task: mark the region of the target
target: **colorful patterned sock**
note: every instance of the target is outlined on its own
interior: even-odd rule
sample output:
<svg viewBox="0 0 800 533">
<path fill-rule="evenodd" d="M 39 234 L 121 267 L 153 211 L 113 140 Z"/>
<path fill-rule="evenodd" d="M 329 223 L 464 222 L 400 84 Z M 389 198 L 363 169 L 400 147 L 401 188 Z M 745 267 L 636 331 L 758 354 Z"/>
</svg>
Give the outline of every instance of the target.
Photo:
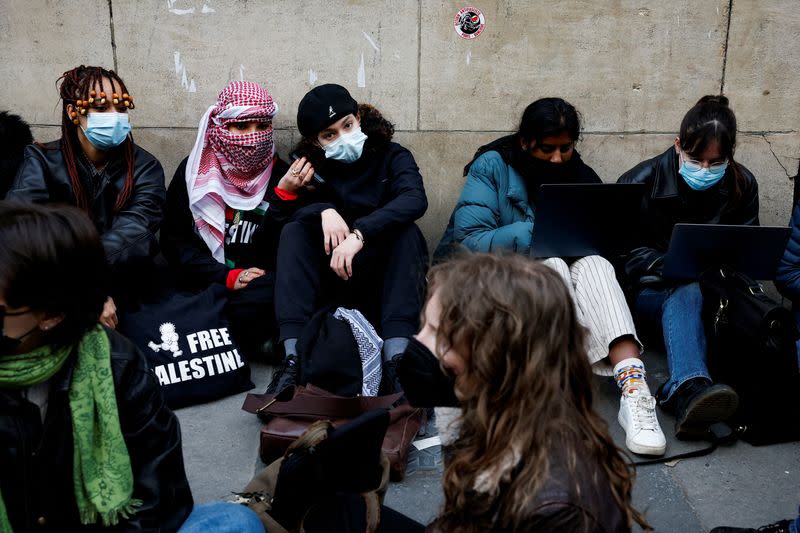
<svg viewBox="0 0 800 533">
<path fill-rule="evenodd" d="M 616 364 L 613 371 L 616 383 L 623 393 L 630 394 L 636 389 L 642 391 L 646 391 L 649 395 L 649 389 L 645 380 L 646 373 L 643 362 L 637 358 L 628 358 Z"/>
</svg>

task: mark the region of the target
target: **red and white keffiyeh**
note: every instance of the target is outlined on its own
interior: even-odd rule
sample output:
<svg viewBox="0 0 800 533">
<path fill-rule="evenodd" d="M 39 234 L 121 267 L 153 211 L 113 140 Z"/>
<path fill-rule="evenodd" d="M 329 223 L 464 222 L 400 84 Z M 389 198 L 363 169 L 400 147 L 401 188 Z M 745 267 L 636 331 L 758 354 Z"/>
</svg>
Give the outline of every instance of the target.
<svg viewBox="0 0 800 533">
<path fill-rule="evenodd" d="M 257 207 L 263 200 L 271 174 L 274 161 L 274 151 L 272 120 L 278 109 L 271 96 L 265 88 L 253 82 L 232 81 L 220 92 L 216 104 L 210 107 L 200 121 L 197 139 L 187 161 L 186 178 L 190 209 L 199 233 L 217 261 L 224 264 L 224 248 L 225 212 L 226 206 L 237 210 L 248 211 Z M 267 130 L 238 135 L 227 130 L 226 125 L 232 122 L 257 121 L 269 123 Z"/>
</svg>

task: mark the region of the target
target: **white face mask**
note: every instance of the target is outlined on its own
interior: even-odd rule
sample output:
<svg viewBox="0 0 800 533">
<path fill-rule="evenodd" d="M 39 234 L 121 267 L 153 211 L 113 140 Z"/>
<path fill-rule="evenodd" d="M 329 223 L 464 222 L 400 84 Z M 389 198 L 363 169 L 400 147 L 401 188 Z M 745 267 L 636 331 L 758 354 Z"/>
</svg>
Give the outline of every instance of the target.
<svg viewBox="0 0 800 533">
<path fill-rule="evenodd" d="M 351 132 L 345 134 L 341 134 L 337 139 L 323 147 L 327 158 L 338 160 L 347 163 L 351 163 L 359 159 L 362 154 L 364 144 L 368 137 L 362 132 L 359 126 Z"/>
</svg>

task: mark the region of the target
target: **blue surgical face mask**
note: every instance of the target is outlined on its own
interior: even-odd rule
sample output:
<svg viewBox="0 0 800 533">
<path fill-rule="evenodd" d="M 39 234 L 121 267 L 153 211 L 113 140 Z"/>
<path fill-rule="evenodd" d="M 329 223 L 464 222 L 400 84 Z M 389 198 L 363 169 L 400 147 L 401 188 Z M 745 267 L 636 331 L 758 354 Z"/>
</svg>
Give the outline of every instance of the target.
<svg viewBox="0 0 800 533">
<path fill-rule="evenodd" d="M 686 160 L 681 153 L 681 163 L 679 171 L 687 184 L 694 190 L 700 191 L 708 189 L 718 183 L 723 177 L 727 169 L 729 161 L 726 161 L 712 165 L 708 168 L 703 168 L 698 162 Z"/>
<path fill-rule="evenodd" d="M 364 144 L 368 137 L 361 130 L 359 126 L 351 132 L 345 134 L 341 134 L 338 138 L 329 144 L 323 147 L 327 158 L 338 160 L 347 163 L 351 163 L 359 159 L 362 154 Z"/>
<path fill-rule="evenodd" d="M 88 123 L 84 133 L 88 140 L 99 150 L 109 150 L 121 144 L 125 139 L 131 130 L 127 113 L 111 112 L 103 113 L 88 113 Z"/>
</svg>

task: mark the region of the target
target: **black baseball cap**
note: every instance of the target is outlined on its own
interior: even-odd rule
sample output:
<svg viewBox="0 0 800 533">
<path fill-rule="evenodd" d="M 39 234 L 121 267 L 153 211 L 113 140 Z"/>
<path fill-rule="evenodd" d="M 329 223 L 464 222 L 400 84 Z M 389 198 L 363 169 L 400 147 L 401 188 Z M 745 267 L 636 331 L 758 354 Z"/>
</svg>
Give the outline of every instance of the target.
<svg viewBox="0 0 800 533">
<path fill-rule="evenodd" d="M 298 106 L 297 121 L 298 128 L 302 136 L 309 138 L 314 136 L 331 124 L 350 114 L 356 114 L 358 110 L 358 104 L 344 87 L 336 84 L 325 84 L 314 88 L 305 95 Z"/>
</svg>

